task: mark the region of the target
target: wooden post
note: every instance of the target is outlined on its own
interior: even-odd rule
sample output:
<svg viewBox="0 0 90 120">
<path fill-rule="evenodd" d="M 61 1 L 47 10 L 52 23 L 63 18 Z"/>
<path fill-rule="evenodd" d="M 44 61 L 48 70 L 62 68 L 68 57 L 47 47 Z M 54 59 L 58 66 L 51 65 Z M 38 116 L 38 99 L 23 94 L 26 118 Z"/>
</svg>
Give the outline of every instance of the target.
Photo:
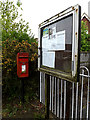
<svg viewBox="0 0 90 120">
<path fill-rule="evenodd" d="M 70 107 L 71 103 L 70 102 L 72 98 L 71 95 L 72 91 L 71 86 L 72 88 L 72 83 L 68 82 L 67 81 L 66 91 L 67 89 L 66 93 L 67 97 L 66 95 L 66 120 L 68 120 L 70 116 Z"/>
<path fill-rule="evenodd" d="M 24 102 L 24 79 L 22 77 L 21 82 L 21 99 L 23 105 Z"/>
<path fill-rule="evenodd" d="M 50 96 L 50 87 L 49 89 L 50 85 L 50 76 L 46 74 L 45 75 L 45 119 L 49 119 L 49 108 Z"/>
</svg>

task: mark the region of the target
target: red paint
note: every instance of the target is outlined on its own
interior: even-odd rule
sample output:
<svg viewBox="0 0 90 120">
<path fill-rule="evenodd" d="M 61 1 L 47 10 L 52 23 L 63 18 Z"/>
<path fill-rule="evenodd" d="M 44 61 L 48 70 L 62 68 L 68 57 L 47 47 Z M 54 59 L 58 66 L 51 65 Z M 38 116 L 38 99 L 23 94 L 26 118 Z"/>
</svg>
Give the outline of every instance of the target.
<svg viewBox="0 0 90 120">
<path fill-rule="evenodd" d="M 17 56 L 17 74 L 19 78 L 28 77 L 29 75 L 29 54 L 28 53 L 20 52 L 22 53 L 18 53 Z"/>
</svg>

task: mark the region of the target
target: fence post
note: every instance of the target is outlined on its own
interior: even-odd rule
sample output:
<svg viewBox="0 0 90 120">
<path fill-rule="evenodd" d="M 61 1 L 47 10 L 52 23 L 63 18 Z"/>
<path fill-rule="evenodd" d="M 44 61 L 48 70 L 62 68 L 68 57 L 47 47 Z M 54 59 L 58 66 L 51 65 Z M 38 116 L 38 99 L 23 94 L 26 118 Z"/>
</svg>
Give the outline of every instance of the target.
<svg viewBox="0 0 90 120">
<path fill-rule="evenodd" d="M 51 109 L 51 82 L 52 84 L 51 79 L 51 75 L 50 78 L 50 111 Z"/>
<path fill-rule="evenodd" d="M 42 92 L 41 85 L 42 85 L 41 82 L 42 78 L 41 77 L 42 73 L 40 71 L 40 102 L 42 102 L 42 98 L 41 94 L 42 96 Z"/>
<path fill-rule="evenodd" d="M 78 81 L 76 84 L 76 106 L 75 115 L 75 119 L 77 119 L 77 113 L 78 107 L 77 109 L 78 105 Z"/>
<path fill-rule="evenodd" d="M 61 80 L 61 92 L 60 105 L 60 120 L 62 117 L 62 95 L 63 85 L 62 84 L 63 80 Z"/>
<path fill-rule="evenodd" d="M 83 103 L 83 84 L 84 76 L 82 76 L 82 80 L 81 83 L 82 81 L 81 90 L 81 100 L 80 113 L 80 118 L 82 118 L 82 111 L 83 107 L 82 109 L 83 105 L 82 107 Z M 84 75 L 84 70 L 82 70 L 82 75 Z"/>
<path fill-rule="evenodd" d="M 89 70 L 88 72 L 88 82 L 87 95 L 87 115 L 86 117 L 88 120 L 89 116 L 89 88 L 90 90 L 89 86 L 89 82 L 90 84 L 89 79 L 90 75 L 89 77 Z"/>
<path fill-rule="evenodd" d="M 49 102 L 50 97 L 49 99 L 50 95 L 49 96 L 50 92 L 50 76 L 46 74 L 45 75 L 45 119 L 49 119 L 49 104 L 50 100 Z"/>
<path fill-rule="evenodd" d="M 53 112 L 53 105 L 54 101 L 53 103 L 53 98 L 54 86 L 54 77 L 52 77 L 52 114 Z"/>
<path fill-rule="evenodd" d="M 65 120 L 68 120 L 70 116 L 70 110 L 71 104 L 70 103 L 71 99 L 71 95 L 72 89 L 71 90 L 72 84 L 67 81 L 64 81 L 64 90 L 65 88 L 64 92 L 66 92 L 63 94 L 66 94 L 64 98 L 65 99 L 67 99 L 65 101 L 67 102 L 63 102 L 66 104 L 65 109 L 65 115 L 64 116 Z"/>
</svg>

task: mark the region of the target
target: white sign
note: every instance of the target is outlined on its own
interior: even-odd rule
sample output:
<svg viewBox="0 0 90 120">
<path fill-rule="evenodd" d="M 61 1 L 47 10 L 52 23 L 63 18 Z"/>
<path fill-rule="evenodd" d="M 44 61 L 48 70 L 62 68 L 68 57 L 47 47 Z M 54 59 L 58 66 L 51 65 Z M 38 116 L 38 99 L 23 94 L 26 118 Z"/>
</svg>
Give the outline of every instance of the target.
<svg viewBox="0 0 90 120">
<path fill-rule="evenodd" d="M 57 32 L 54 39 L 52 41 L 52 38 L 49 42 L 51 43 L 50 46 L 48 50 L 55 50 L 53 51 L 61 50 L 65 50 L 65 31 L 59 31 L 61 32 Z"/>
<path fill-rule="evenodd" d="M 56 40 L 57 42 L 56 46 L 56 50 L 65 50 L 65 30 L 63 31 L 59 31 L 61 32 L 56 33 Z"/>
<path fill-rule="evenodd" d="M 50 37 L 49 39 L 49 35 L 47 35 L 43 37 L 42 38 L 42 65 L 49 67 L 55 68 L 55 51 L 60 50 L 65 50 L 65 31 L 66 30 L 62 31 L 56 33 L 56 28 L 55 27 L 51 30 L 53 31 L 51 36 L 55 35 L 54 36 L 56 37 Z"/>
<path fill-rule="evenodd" d="M 22 65 L 22 72 L 26 72 L 26 65 Z"/>
<path fill-rule="evenodd" d="M 49 36 L 45 36 L 47 37 L 42 37 L 42 48 L 44 51 L 48 50 L 50 45 L 48 44 L 50 44 L 49 40 Z"/>
<path fill-rule="evenodd" d="M 45 66 L 55 68 L 55 52 L 43 52 L 43 57 L 42 55 L 43 60 L 42 58 L 42 64 Z"/>
<path fill-rule="evenodd" d="M 55 27 L 54 30 L 54 35 L 53 33 L 54 37 L 51 37 L 49 40 L 49 36 L 45 37 L 42 37 L 42 50 L 45 51 L 52 50 L 50 51 L 55 50 L 53 51 L 61 50 L 65 50 L 65 30 L 63 31 L 57 32 L 55 35 Z"/>
</svg>

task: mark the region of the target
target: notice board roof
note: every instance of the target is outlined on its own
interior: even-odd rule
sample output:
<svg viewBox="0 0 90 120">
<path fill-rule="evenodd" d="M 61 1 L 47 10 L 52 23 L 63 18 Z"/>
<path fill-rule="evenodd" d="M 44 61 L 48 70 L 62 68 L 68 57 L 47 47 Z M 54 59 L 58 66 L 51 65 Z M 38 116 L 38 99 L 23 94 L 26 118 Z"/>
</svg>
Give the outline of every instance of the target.
<svg viewBox="0 0 90 120">
<path fill-rule="evenodd" d="M 79 4 L 77 4 L 77 5 L 69 7 L 66 9 L 55 15 L 46 20 L 39 24 L 39 27 L 45 26 L 49 24 L 54 21 L 55 21 L 62 16 L 69 13 L 70 11 L 75 10 L 75 9 L 78 5 L 79 7 Z M 78 9 L 76 9 L 76 11 L 78 11 Z"/>
</svg>

